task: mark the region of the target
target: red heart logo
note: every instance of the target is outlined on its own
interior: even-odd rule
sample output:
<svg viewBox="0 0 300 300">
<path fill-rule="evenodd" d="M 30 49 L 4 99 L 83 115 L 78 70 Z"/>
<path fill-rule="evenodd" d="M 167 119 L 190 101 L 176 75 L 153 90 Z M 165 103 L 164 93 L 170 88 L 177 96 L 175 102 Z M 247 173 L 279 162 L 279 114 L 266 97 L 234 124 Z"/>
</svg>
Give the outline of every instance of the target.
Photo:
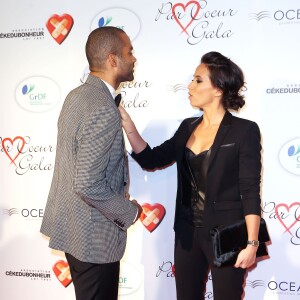
<svg viewBox="0 0 300 300">
<path fill-rule="evenodd" d="M 15 164 L 15 161 L 22 151 L 26 143 L 24 138 L 20 136 L 18 136 L 13 139 L 13 140 L 9 138 L 4 138 L 2 141 L 2 147 L 5 153 L 11 161 L 11 163 Z M 11 157 L 6 148 L 6 147 L 5 143 L 9 142 L 12 146 L 16 140 L 20 140 L 21 141 L 21 145 L 20 149 L 17 149 L 17 154 L 13 157 Z"/>
<path fill-rule="evenodd" d="M 55 41 L 59 44 L 61 44 L 66 38 L 71 30 L 72 27 L 74 22 L 73 23 L 73 18 L 69 15 L 68 14 L 64 14 L 60 16 L 56 14 L 53 14 L 48 20 L 46 24 L 46 26 L 49 32 Z"/>
<path fill-rule="evenodd" d="M 293 237 L 293 235 L 290 230 L 296 223 L 300 221 L 300 210 L 298 215 L 297 216 L 297 211 L 300 206 L 300 202 L 294 202 L 288 206 L 288 205 L 284 203 L 279 203 L 281 204 L 276 205 L 275 209 L 275 213 L 277 217 L 277 218 L 286 230 L 285 232 L 288 231 Z M 298 206 L 298 207 L 295 211 L 294 217 L 295 215 L 295 221 L 290 225 L 289 226 L 285 224 L 282 218 L 280 217 L 279 212 L 279 208 L 285 208 L 288 213 L 293 206 Z"/>
<path fill-rule="evenodd" d="M 172 265 L 172 274 L 175 276 L 176 275 L 175 270 L 175 265 Z"/>
<path fill-rule="evenodd" d="M 165 208 L 160 204 L 156 203 L 152 205 L 147 203 L 146 203 L 142 205 L 143 211 L 141 214 L 140 219 L 142 223 L 146 228 L 149 232 L 151 232 L 157 228 L 164 217 L 166 212 Z"/>
<path fill-rule="evenodd" d="M 172 8 L 172 14 L 175 20 L 182 29 L 183 31 L 189 35 L 186 30 L 188 30 L 187 29 L 195 19 L 199 12 L 201 7 L 200 8 L 200 3 L 196 1 L 189 1 L 189 2 L 185 4 L 179 3 L 174 4 Z M 192 4 L 196 5 L 196 9 L 193 14 L 193 7 L 191 10 L 191 19 L 188 24 L 184 27 L 184 26 L 180 21 L 176 14 L 176 8 L 180 7 L 184 10 L 182 11 L 186 11 L 187 7 Z"/>
<path fill-rule="evenodd" d="M 72 281 L 70 270 L 68 263 L 62 260 L 59 260 L 54 264 L 52 268 L 56 276 L 60 282 L 64 287 L 67 287 Z"/>
</svg>

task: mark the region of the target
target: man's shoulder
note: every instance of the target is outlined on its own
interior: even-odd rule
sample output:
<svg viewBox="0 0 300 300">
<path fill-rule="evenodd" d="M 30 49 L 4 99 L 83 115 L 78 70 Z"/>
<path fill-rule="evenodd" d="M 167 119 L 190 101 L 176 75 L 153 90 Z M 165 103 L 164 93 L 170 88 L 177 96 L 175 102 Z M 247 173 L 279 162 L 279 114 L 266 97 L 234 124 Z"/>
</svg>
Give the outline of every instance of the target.
<svg viewBox="0 0 300 300">
<path fill-rule="evenodd" d="M 76 102 L 80 106 L 85 105 L 85 103 L 89 104 L 91 107 L 94 104 L 99 106 L 99 102 L 103 105 L 109 100 L 111 96 L 109 92 L 106 91 L 103 87 L 99 86 L 92 85 L 85 82 L 79 86 L 70 91 L 66 97 L 65 102 L 66 104 L 71 103 L 75 104 Z"/>
</svg>

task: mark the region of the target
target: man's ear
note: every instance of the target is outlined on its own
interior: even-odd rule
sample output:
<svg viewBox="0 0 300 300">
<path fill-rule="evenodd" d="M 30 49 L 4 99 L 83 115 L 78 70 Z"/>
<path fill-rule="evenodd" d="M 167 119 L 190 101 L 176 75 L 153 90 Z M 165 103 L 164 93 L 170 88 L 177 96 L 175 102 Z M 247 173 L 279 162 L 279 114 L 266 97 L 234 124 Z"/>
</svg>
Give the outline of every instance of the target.
<svg viewBox="0 0 300 300">
<path fill-rule="evenodd" d="M 117 67 L 117 56 L 114 54 L 109 54 L 108 56 L 108 60 L 111 66 L 113 67 Z"/>
</svg>

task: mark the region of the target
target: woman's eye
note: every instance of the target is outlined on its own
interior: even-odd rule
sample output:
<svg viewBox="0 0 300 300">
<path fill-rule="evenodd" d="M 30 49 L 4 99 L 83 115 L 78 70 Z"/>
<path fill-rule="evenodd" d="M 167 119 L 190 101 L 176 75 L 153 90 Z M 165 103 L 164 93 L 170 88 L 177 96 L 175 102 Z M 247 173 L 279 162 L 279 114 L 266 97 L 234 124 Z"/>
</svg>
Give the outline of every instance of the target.
<svg viewBox="0 0 300 300">
<path fill-rule="evenodd" d="M 191 81 L 193 82 L 200 83 L 203 81 L 198 77 L 194 77 Z"/>
</svg>

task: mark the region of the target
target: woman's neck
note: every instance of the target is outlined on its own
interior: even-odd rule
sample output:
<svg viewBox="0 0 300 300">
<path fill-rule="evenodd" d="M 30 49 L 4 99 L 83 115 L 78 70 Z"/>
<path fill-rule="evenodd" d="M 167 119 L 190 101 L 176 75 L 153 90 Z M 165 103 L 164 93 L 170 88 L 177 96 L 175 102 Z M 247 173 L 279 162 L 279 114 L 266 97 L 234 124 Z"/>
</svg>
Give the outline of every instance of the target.
<svg viewBox="0 0 300 300">
<path fill-rule="evenodd" d="M 203 115 L 203 126 L 209 128 L 215 126 L 219 126 L 226 112 L 226 111 L 222 106 L 221 108 L 213 110 L 204 110 Z"/>
</svg>

